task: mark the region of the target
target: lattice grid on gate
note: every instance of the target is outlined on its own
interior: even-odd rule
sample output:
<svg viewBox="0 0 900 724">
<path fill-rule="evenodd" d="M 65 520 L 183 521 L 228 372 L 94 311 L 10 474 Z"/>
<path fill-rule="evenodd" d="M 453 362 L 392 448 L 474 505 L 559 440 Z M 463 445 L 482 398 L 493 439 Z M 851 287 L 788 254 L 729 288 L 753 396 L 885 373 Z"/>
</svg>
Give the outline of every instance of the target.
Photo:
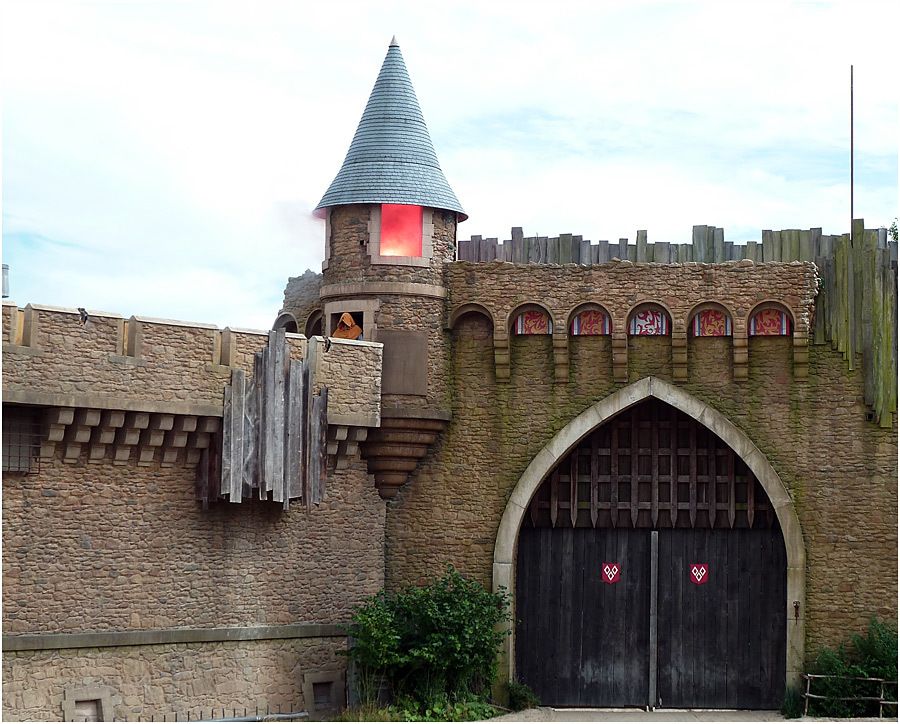
<svg viewBox="0 0 900 724">
<path fill-rule="evenodd" d="M 765 491 L 741 458 L 710 430 L 681 411 L 661 401 L 651 399 L 641 402 L 590 433 L 550 472 L 531 501 L 524 525 L 532 527 L 715 528 L 768 528 L 776 524 L 776 517 Z"/>
</svg>

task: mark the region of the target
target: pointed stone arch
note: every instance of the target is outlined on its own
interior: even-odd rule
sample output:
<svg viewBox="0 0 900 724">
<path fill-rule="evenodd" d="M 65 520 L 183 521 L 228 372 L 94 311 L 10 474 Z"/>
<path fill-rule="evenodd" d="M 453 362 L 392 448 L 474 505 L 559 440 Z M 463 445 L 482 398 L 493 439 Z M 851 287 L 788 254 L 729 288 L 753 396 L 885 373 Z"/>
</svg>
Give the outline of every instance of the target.
<svg viewBox="0 0 900 724">
<path fill-rule="evenodd" d="M 654 397 L 674 407 L 704 425 L 732 448 L 753 473 L 766 492 L 775 511 L 785 543 L 787 560 L 786 673 L 788 686 L 797 685 L 803 668 L 805 640 L 805 577 L 806 555 L 801 526 L 789 494 L 777 473 L 764 455 L 747 435 L 726 418 L 722 413 L 678 387 L 658 378 L 647 377 L 617 391 L 583 411 L 558 432 L 535 456 L 512 491 L 501 519 L 496 539 L 493 563 L 493 587 L 495 591 L 503 586 L 513 598 L 513 619 L 515 615 L 515 566 L 518 535 L 529 503 L 546 476 L 578 443 L 583 437 L 624 410 L 649 397 Z M 514 628 L 503 644 L 501 676 L 514 680 L 515 645 Z"/>
</svg>

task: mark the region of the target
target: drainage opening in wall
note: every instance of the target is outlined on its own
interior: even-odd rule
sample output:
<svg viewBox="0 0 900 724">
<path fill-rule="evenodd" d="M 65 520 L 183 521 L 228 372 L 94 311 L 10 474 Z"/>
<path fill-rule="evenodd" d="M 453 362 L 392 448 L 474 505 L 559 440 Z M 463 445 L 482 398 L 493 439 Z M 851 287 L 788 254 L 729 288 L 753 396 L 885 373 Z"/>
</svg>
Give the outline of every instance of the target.
<svg viewBox="0 0 900 724">
<path fill-rule="evenodd" d="M 312 718 L 316 718 L 316 715 L 329 712 L 335 713 L 346 707 L 345 674 L 343 670 L 312 671 L 303 676 L 303 689 L 305 705 Z"/>
</svg>

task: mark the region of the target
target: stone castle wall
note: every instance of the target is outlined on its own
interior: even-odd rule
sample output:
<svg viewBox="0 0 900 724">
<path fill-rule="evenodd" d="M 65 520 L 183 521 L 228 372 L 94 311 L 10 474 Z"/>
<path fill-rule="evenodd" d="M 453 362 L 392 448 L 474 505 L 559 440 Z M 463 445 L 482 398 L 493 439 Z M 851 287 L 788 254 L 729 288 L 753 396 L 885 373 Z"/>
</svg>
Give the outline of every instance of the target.
<svg viewBox="0 0 900 724">
<path fill-rule="evenodd" d="M 342 674 L 347 662 L 336 653 L 347 646 L 338 626 L 348 621 L 352 608 L 383 587 L 384 505 L 357 454 L 336 469 L 331 457 L 323 503 L 311 507 L 247 500 L 236 506 L 221 500 L 204 509 L 195 497 L 196 456 L 94 456 L 99 428 L 88 429 L 91 444 L 76 445 L 88 423 L 87 411 L 115 411 L 152 410 L 150 427 L 166 418 L 210 420 L 222 417 L 224 387 L 237 367 L 251 373 L 254 353 L 266 345 L 267 333 L 93 313 L 83 325 L 76 310 L 4 305 L 4 401 L 50 411 L 74 409 L 74 419 L 32 473 L 4 473 L 3 631 L 5 636 L 3 718 L 60 720 L 65 692 L 110 690 L 116 718 L 156 718 L 224 706 L 256 710 L 257 705 L 310 708 L 303 694 L 304 678 Z M 293 358 L 310 357 L 312 384 L 329 386 L 329 426 L 378 426 L 380 408 L 381 344 L 336 341 L 324 352 L 322 340 L 288 335 Z M 228 641 L 232 633 L 252 640 Z"/>
<path fill-rule="evenodd" d="M 457 263 L 449 266 L 450 310 L 462 310 L 448 336 L 453 418 L 434 450 L 388 508 L 386 576 L 392 588 L 438 573 L 448 561 L 489 586 L 498 524 L 512 489 L 537 452 L 576 415 L 622 386 L 613 380 L 615 334 L 624 334 L 628 309 L 638 302 L 653 301 L 665 305 L 673 316 L 673 338 L 627 338 L 627 382 L 653 375 L 682 386 L 685 391 L 723 413 L 761 449 L 786 485 L 797 509 L 807 550 L 807 651 L 839 642 L 851 632 L 863 630 L 870 616 L 896 619 L 897 521 L 896 427 L 884 429 L 866 419 L 861 371 L 848 371 L 845 359 L 828 345 L 806 346 L 817 279 L 812 264 L 737 264 L 680 266 L 615 264 L 592 268 Z M 734 315 L 734 338 L 693 338 L 685 335 L 686 378 L 676 381 L 674 338 L 685 330 L 692 307 L 703 301 L 720 302 Z M 508 338 L 509 379 L 498 382 L 497 337 L 508 334 L 509 315 L 519 304 L 540 303 L 553 314 L 555 335 Z M 747 314 L 761 301 L 780 301 L 795 316 L 797 334 L 793 337 L 746 337 Z M 613 337 L 567 337 L 568 313 L 587 300 L 605 305 L 614 321 Z M 747 346 L 746 381 L 734 381 L 735 345 L 743 333 Z M 560 332 L 565 340 L 566 377 L 558 377 Z M 797 366 L 808 367 L 808 379 L 797 375 Z"/>
<path fill-rule="evenodd" d="M 303 671 L 334 672 L 344 669 L 347 660 L 338 652 L 346 646 L 345 638 L 313 638 L 254 641 L 220 642 L 205 644 L 165 644 L 135 647 L 66 649 L 59 651 L 25 652 L 3 652 L 3 714 L 6 721 L 60 721 L 67 693 L 82 690 L 84 696 L 109 693 L 109 711 L 103 712 L 106 721 L 180 721 L 221 718 L 225 708 L 225 716 L 274 712 L 310 711 L 316 719 L 314 701 L 307 701 Z"/>
</svg>

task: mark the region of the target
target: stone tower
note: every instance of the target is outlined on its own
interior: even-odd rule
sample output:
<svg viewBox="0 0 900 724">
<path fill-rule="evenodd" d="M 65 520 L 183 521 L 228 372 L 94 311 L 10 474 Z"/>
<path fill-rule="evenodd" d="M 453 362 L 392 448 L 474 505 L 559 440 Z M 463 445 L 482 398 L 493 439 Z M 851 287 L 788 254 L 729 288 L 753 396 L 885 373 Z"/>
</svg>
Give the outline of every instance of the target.
<svg viewBox="0 0 900 724">
<path fill-rule="evenodd" d="M 323 306 L 323 333 L 334 332 L 341 314 L 349 311 L 363 330 L 363 339 L 384 343 L 382 426 L 362 447 L 383 497 L 393 497 L 448 420 L 447 345 L 444 331 L 447 293 L 444 277 L 444 263 L 455 260 L 457 223 L 467 218 L 441 169 L 396 38 L 392 41 L 341 169 L 319 203 L 316 211 L 326 217 L 326 254 L 320 298 Z"/>
</svg>

